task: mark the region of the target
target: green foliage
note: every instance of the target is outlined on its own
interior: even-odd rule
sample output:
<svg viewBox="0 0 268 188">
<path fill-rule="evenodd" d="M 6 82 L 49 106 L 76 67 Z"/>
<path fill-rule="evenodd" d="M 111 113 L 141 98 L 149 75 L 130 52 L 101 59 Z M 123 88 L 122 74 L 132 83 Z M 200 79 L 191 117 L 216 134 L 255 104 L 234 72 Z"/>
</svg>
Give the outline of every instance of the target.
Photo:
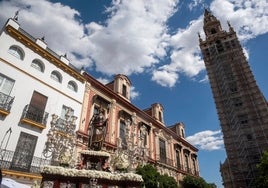
<svg viewBox="0 0 268 188">
<path fill-rule="evenodd" d="M 143 167 L 139 167 L 136 169 L 136 173 L 141 175 L 144 181 L 143 184 L 146 188 L 153 188 L 157 187 L 158 178 L 159 174 L 155 168 L 151 165 L 146 165 Z"/>
<path fill-rule="evenodd" d="M 262 156 L 261 161 L 257 166 L 258 172 L 258 176 L 255 181 L 255 184 L 257 188 L 259 188 L 268 187 L 268 152 L 266 151 L 264 151 Z"/>
<path fill-rule="evenodd" d="M 136 173 L 141 175 L 144 181 L 142 186 L 144 186 L 147 188 L 158 188 L 156 187 L 163 188 L 178 188 L 177 182 L 176 182 L 174 178 L 167 175 L 160 175 L 159 171 L 158 173 L 155 167 L 150 164 L 149 164 L 142 167 L 138 167 L 136 170 Z"/>
<path fill-rule="evenodd" d="M 160 176 L 160 183 L 159 187 L 162 188 L 178 188 L 177 182 L 176 182 L 174 178 L 169 176 L 165 174 L 165 175 Z"/>
<path fill-rule="evenodd" d="M 200 177 L 198 178 L 199 177 L 194 177 L 190 176 L 186 175 L 188 176 L 185 176 L 182 182 L 183 188 L 216 188 L 216 186 L 213 182 L 212 184 L 208 184 L 204 179 Z"/>
</svg>

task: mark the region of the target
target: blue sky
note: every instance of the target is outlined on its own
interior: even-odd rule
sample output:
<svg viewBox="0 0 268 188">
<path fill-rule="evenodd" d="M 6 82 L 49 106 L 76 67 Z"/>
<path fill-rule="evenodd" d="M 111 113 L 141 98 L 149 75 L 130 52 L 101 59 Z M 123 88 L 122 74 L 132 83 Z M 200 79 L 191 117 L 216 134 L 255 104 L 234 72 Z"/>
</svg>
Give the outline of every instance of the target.
<svg viewBox="0 0 268 188">
<path fill-rule="evenodd" d="M 167 125 L 172 125 L 178 122 L 183 122 L 186 127 L 186 135 L 189 142 L 199 148 L 199 163 L 201 176 L 208 182 L 213 182 L 222 188 L 219 167 L 220 161 L 224 161 L 225 153 L 218 119 L 209 83 L 207 79 L 204 64 L 199 50 L 197 33 L 201 32 L 201 36 L 204 40 L 203 25 L 203 11 L 206 6 L 221 21 L 223 29 L 227 29 L 227 19 L 236 31 L 243 46 L 256 80 L 264 95 L 268 96 L 267 52 L 268 46 L 268 0 L 190 0 L 186 1 L 172 0 L 155 1 L 149 0 L 118 1 L 98 0 L 85 1 L 81 0 L 54 0 L 50 1 L 40 0 L 1 0 L 0 5 L 0 21 L 1 27 L 9 17 L 13 17 L 15 12 L 19 10 L 19 22 L 22 28 L 35 37 L 40 38 L 44 36 L 49 47 L 61 55 L 66 53 L 71 62 L 78 67 L 85 67 L 87 71 L 97 79 L 105 83 L 112 80 L 114 74 L 122 73 L 128 75 L 133 84 L 132 97 L 132 103 L 138 107 L 144 109 L 157 102 L 161 103 L 164 107 L 164 120 Z"/>
</svg>

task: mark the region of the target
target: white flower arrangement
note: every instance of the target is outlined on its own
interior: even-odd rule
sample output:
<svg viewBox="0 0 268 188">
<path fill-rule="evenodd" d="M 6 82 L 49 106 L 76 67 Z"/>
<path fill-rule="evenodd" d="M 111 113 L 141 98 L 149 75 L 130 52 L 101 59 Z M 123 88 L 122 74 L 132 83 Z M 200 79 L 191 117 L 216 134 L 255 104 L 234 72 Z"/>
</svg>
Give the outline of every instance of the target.
<svg viewBox="0 0 268 188">
<path fill-rule="evenodd" d="M 109 153 L 104 151 L 99 151 L 87 150 L 83 150 L 79 152 L 82 154 L 83 154 L 91 156 L 99 156 L 110 157 L 110 154 Z"/>
<path fill-rule="evenodd" d="M 111 173 L 103 171 L 92 170 L 88 170 L 82 169 L 82 170 L 67 168 L 62 167 L 58 166 L 42 166 L 41 171 L 41 173 L 46 174 L 59 175 L 69 177 L 81 177 L 92 178 L 105 179 L 117 181 L 130 181 L 143 182 L 142 176 L 139 175 L 134 173 Z"/>
<path fill-rule="evenodd" d="M 69 163 L 71 159 L 71 153 L 69 151 L 65 151 L 64 153 L 60 155 L 59 160 L 60 163 L 63 164 L 69 164 Z"/>
</svg>

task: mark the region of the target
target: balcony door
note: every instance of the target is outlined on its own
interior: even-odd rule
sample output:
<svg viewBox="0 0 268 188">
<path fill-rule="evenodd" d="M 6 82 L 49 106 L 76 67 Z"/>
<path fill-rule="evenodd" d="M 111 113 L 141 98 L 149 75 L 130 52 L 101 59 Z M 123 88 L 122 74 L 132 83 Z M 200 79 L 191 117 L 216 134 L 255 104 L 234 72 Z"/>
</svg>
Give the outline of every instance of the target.
<svg viewBox="0 0 268 188">
<path fill-rule="evenodd" d="M 166 144 L 164 140 L 160 139 L 159 140 L 160 154 L 160 160 L 162 163 L 166 163 L 167 162 L 166 153 Z"/>
<path fill-rule="evenodd" d="M 47 97 L 38 92 L 34 91 L 31 99 L 27 115 L 27 119 L 28 118 L 37 122 L 41 123 L 43 119 L 43 117 L 45 110 L 47 102 Z"/>
<path fill-rule="evenodd" d="M 34 90 L 30 103 L 30 105 L 36 108 L 41 111 L 44 111 L 46 106 L 47 101 L 47 97 L 35 91 Z"/>
<path fill-rule="evenodd" d="M 20 171 L 29 172 L 30 172 L 31 165 L 35 149 L 37 140 L 37 136 L 32 135 L 24 132 L 21 132 L 20 135 L 13 157 L 11 165 L 11 169 Z"/>
</svg>

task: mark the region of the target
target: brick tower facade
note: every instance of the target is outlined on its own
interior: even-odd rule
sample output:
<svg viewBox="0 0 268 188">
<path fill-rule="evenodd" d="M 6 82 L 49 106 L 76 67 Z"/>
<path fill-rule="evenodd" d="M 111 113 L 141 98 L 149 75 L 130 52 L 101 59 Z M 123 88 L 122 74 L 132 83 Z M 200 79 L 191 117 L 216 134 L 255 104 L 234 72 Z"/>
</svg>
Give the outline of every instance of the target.
<svg viewBox="0 0 268 188">
<path fill-rule="evenodd" d="M 217 110 L 218 116 L 223 134 L 227 158 L 220 168 L 224 187 L 227 188 L 245 188 L 254 187 L 253 182 L 257 174 L 256 169 L 256 164 L 260 162 L 261 155 L 264 150 L 268 150 L 268 109 L 267 102 L 265 98 L 257 85 L 240 43 L 232 26 L 228 22 L 229 31 L 222 30 L 221 24 L 218 19 L 207 10 L 205 10 L 204 17 L 204 24 L 203 28 L 205 33 L 205 41 L 199 37 L 199 41 L 212 91 Z"/>
</svg>

